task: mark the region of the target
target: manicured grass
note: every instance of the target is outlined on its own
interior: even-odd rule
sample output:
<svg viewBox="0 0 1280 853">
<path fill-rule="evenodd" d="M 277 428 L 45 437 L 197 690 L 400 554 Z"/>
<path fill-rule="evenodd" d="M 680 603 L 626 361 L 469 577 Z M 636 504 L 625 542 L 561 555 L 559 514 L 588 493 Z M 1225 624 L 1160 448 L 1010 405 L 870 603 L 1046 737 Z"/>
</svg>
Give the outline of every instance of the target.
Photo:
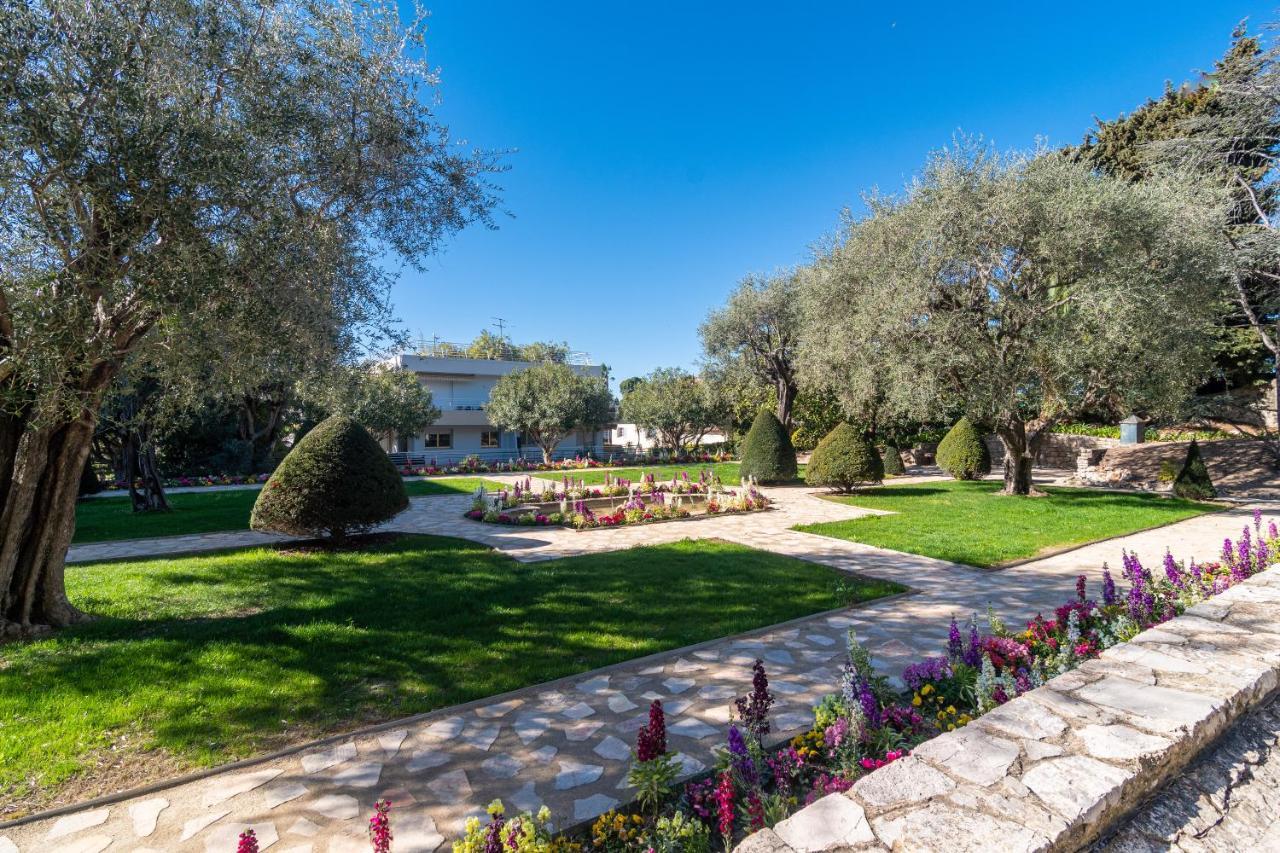
<svg viewBox="0 0 1280 853">
<path fill-rule="evenodd" d="M 1214 506 L 1154 495 L 1065 488 L 1047 488 L 1048 496 L 1030 498 L 999 495 L 1000 482 L 943 482 L 875 488 L 856 495 L 831 498 L 851 505 L 897 513 L 890 516 L 870 516 L 853 520 L 797 526 L 800 530 L 981 567 L 987 567 L 1166 524 L 1216 510 Z"/>
<path fill-rule="evenodd" d="M 83 500 L 77 506 L 76 529 L 72 543 L 84 543 L 139 538 L 240 530 L 248 529 L 250 513 L 259 492 L 258 488 L 236 490 L 177 493 L 168 496 L 172 512 L 133 514 L 128 497 L 92 498 Z M 453 478 L 443 479 L 405 481 L 408 496 L 467 494 L 483 483 L 488 488 L 501 488 L 500 483 L 479 478 Z"/>
<path fill-rule="evenodd" d="M 717 541 L 684 542 L 524 565 L 474 542 L 442 537 L 407 536 L 360 551 L 303 553 L 256 549 L 189 557 L 75 565 L 66 572 L 71 600 L 98 620 L 38 642 L 0 646 L 0 817 L 24 796 L 43 801 L 103 750 L 162 748 L 181 764 L 212 764 L 362 724 L 422 712 L 900 591 L 894 584 L 846 576 L 819 565 Z"/>
</svg>

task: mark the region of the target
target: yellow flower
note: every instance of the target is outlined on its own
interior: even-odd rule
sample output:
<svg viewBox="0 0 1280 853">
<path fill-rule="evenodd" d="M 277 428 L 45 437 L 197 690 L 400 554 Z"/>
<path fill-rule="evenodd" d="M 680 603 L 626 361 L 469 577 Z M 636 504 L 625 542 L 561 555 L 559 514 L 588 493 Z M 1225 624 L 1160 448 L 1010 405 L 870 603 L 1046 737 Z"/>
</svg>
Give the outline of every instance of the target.
<svg viewBox="0 0 1280 853">
<path fill-rule="evenodd" d="M 953 723 L 949 724 L 948 723 L 947 729 L 950 733 L 950 731 L 954 731 L 956 729 L 956 725 Z"/>
<path fill-rule="evenodd" d="M 491 817 L 495 817 L 504 811 L 504 807 L 502 801 L 499 799 L 494 799 L 488 806 L 486 810 Z"/>
<path fill-rule="evenodd" d="M 954 705 L 949 705 L 946 709 L 946 712 L 951 715 L 957 714 L 957 710 Z"/>
<path fill-rule="evenodd" d="M 912 704 L 915 707 L 920 707 L 922 703 L 921 697 L 919 694 L 913 695 Z"/>
<path fill-rule="evenodd" d="M 933 692 L 933 686 L 929 684 L 925 684 L 920 691 L 921 695 L 926 696 Z"/>
</svg>

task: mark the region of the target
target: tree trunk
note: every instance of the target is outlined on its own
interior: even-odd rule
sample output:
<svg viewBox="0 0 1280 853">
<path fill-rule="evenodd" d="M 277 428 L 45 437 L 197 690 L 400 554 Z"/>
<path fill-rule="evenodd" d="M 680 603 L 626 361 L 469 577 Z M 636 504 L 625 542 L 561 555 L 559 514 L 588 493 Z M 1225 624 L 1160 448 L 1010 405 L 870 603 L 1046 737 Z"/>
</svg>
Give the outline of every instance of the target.
<svg viewBox="0 0 1280 853">
<path fill-rule="evenodd" d="M 131 431 L 125 443 L 124 452 L 130 495 L 134 512 L 170 511 L 164 489 L 163 480 L 159 472 L 153 445 L 149 442 L 143 440 L 139 433 Z"/>
<path fill-rule="evenodd" d="M 791 414 L 797 392 L 795 384 L 787 379 L 779 378 L 776 382 L 777 405 L 776 412 L 778 419 L 790 433 L 791 427 Z"/>
<path fill-rule="evenodd" d="M 65 593 L 64 568 L 66 553 L 74 531 L 78 483 L 91 447 L 96 406 L 87 406 L 77 421 L 49 426 L 34 425 L 25 416 L 6 415 L 0 419 L 0 636 L 26 636 L 84 621 L 88 618 L 70 604 Z"/>
<path fill-rule="evenodd" d="M 1025 423 L 1019 420 L 1009 420 L 996 430 L 1005 449 L 1003 474 L 1004 486 L 1003 492 L 1008 495 L 1030 495 L 1032 482 L 1031 476 L 1034 459 L 1027 437 Z"/>
<path fill-rule="evenodd" d="M 1000 438 L 1005 450 L 1003 474 L 1004 494 L 1025 496 L 1033 494 L 1032 469 L 1042 443 L 1052 424 L 1051 420 L 1037 421 L 1030 424 L 1018 419 L 1006 418 L 997 428 L 997 434 Z"/>
</svg>

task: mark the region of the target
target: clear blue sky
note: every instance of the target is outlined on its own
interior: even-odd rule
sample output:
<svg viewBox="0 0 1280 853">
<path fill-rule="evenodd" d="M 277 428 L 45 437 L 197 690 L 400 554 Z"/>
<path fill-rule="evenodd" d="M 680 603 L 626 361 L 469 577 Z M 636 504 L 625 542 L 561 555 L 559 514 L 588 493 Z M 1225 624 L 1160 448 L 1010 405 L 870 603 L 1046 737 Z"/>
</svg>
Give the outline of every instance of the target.
<svg viewBox="0 0 1280 853">
<path fill-rule="evenodd" d="M 471 229 L 452 240 L 424 274 L 405 270 L 393 296 L 399 316 L 414 331 L 461 342 L 504 316 L 514 340 L 564 340 L 611 366 L 615 380 L 663 366 L 695 367 L 700 353 L 696 326 L 744 274 L 805 262 L 813 243 L 836 228 L 842 207 L 859 208 L 860 193 L 869 187 L 898 190 L 931 150 L 947 143 L 957 130 L 982 134 L 1001 148 L 1030 147 L 1039 135 L 1054 144 L 1078 141 L 1097 117 L 1114 117 L 1210 65 L 1225 50 L 1235 23 L 1248 16 L 1252 29 L 1278 17 L 1272 4 L 1234 0 L 1142 2 L 834 3 L 546 3 L 440 0 L 430 5 L 429 58 L 442 75 L 438 113 L 457 136 L 485 148 L 510 149 L 498 230 Z"/>
</svg>

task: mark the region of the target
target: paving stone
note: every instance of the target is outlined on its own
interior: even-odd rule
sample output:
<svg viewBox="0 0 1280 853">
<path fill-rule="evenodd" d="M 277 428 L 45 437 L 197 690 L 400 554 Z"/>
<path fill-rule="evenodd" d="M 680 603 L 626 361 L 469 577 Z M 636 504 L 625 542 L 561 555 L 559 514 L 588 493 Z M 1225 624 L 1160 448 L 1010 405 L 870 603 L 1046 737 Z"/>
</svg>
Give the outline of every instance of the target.
<svg viewBox="0 0 1280 853">
<path fill-rule="evenodd" d="M 19 849 L 15 843 L 12 840 L 5 836 L 0 836 L 0 853 L 19 853 Z"/>
<path fill-rule="evenodd" d="M 169 806 L 169 800 L 163 797 L 155 797 L 131 804 L 128 808 L 128 813 L 131 819 L 134 834 L 140 838 L 149 837 L 155 831 L 159 815 Z"/>
<path fill-rule="evenodd" d="M 110 808 L 101 808 L 92 810 L 75 812 L 58 818 L 49 829 L 45 837 L 50 840 L 60 838 L 89 828 L 98 826 L 106 822 L 110 814 Z"/>
<path fill-rule="evenodd" d="M 576 686 L 579 691 L 590 694 L 599 694 L 609 688 L 610 679 L 610 675 L 602 675 L 579 683 Z"/>
<path fill-rule="evenodd" d="M 684 717 L 668 725 L 667 730 L 669 734 L 699 739 L 718 734 L 717 729 L 695 718 L 689 717 Z"/>
<path fill-rule="evenodd" d="M 67 842 L 53 849 L 49 853 L 99 853 L 111 845 L 113 841 L 112 836 L 102 833 L 98 833 Z"/>
<path fill-rule="evenodd" d="M 524 701 L 517 699 L 513 699 L 501 703 L 480 707 L 475 709 L 474 713 L 478 716 L 485 719 L 494 719 L 504 716 L 522 705 Z"/>
<path fill-rule="evenodd" d="M 623 713 L 639 706 L 624 695 L 620 694 L 616 694 L 608 698 L 607 705 L 610 711 L 614 713 Z"/>
<path fill-rule="evenodd" d="M 301 759 L 301 764 L 304 771 L 308 773 L 314 773 L 353 759 L 357 757 L 357 749 L 354 742 L 346 742 L 328 750 L 304 754 Z"/>
<path fill-rule="evenodd" d="M 813 723 L 813 711 L 793 711 L 774 715 L 774 728 L 779 733 L 783 733 L 811 727 Z"/>
<path fill-rule="evenodd" d="M 377 739 L 380 748 L 383 750 L 385 759 L 390 759 L 396 755 L 408 734 L 408 729 L 398 729 L 380 734 Z"/>
<path fill-rule="evenodd" d="M 341 768 L 331 776 L 332 784 L 339 787 L 371 788 L 377 784 L 382 772 L 383 763 L 379 761 L 365 761 L 349 765 Z"/>
<path fill-rule="evenodd" d="M 850 799 L 843 796 L 828 796 L 820 799 L 775 826 L 774 831 L 783 842 L 799 853 L 840 849 L 872 842 L 876 840 L 862 808 Z"/>
<path fill-rule="evenodd" d="M 706 668 L 703 664 L 683 658 L 679 658 L 671 667 L 671 671 L 675 674 L 680 675 L 701 671 Z"/>
<path fill-rule="evenodd" d="M 315 799 L 305 806 L 307 810 L 312 811 L 334 820 L 348 820 L 356 817 L 359 813 L 360 808 L 358 800 L 353 796 L 341 794 L 326 794 Z"/>
<path fill-rule="evenodd" d="M 693 652 L 693 655 L 701 660 L 708 661 L 718 661 L 721 653 L 713 649 L 704 649 Z"/>
<path fill-rule="evenodd" d="M 464 802 L 472 795 L 472 789 L 467 774 L 464 769 L 457 769 L 440 775 L 425 786 L 443 802 L 453 804 Z"/>
<path fill-rule="evenodd" d="M 581 719 L 596 714 L 595 709 L 583 702 L 580 702 L 561 712 L 562 716 L 575 720 Z"/>
<path fill-rule="evenodd" d="M 524 767 L 524 763 L 517 758 L 509 755 L 498 755 L 482 761 L 481 767 L 488 775 L 498 778 L 511 778 L 517 775 Z"/>
<path fill-rule="evenodd" d="M 397 816 L 393 830 L 394 835 L 393 846 L 395 853 L 433 853 L 446 841 L 437 829 L 435 822 L 428 813 L 418 811 L 405 815 Z"/>
<path fill-rule="evenodd" d="M 422 733 L 421 737 L 430 740 L 451 740 L 459 736 L 467 723 L 462 717 L 454 716 L 430 724 Z"/>
<path fill-rule="evenodd" d="M 835 645 L 837 641 L 830 636 L 819 634 L 807 634 L 806 639 L 810 642 L 822 646 L 827 647 Z"/>
<path fill-rule="evenodd" d="M 607 735 L 592 751 L 607 759 L 618 761 L 627 760 L 631 755 L 631 750 L 625 742 L 611 735 Z"/>
<path fill-rule="evenodd" d="M 457 738 L 459 742 L 483 751 L 489 751 L 499 734 L 502 726 L 499 722 L 486 725 L 473 725 Z"/>
<path fill-rule="evenodd" d="M 1019 746 L 1012 741 L 987 734 L 973 727 L 966 726 L 953 732 L 945 733 L 918 746 L 912 753 L 917 757 L 944 767 L 949 774 L 979 785 L 990 785 L 1003 778 L 1012 764 L 1019 756 Z"/>
<path fill-rule="evenodd" d="M 530 755 L 536 762 L 541 763 L 549 762 L 558 752 L 558 748 L 551 745 L 547 745 L 531 752 Z"/>
<path fill-rule="evenodd" d="M 707 767 L 704 763 L 684 753 L 675 753 L 675 759 L 680 765 L 679 772 L 681 776 L 690 776 L 701 772 Z"/>
<path fill-rule="evenodd" d="M 528 812 L 535 815 L 544 802 L 537 793 L 534 782 L 528 782 L 508 798 L 516 812 Z"/>
<path fill-rule="evenodd" d="M 598 765 L 590 765 L 567 759 L 561 759 L 559 763 L 560 769 L 555 778 L 555 789 L 560 790 L 566 790 L 579 787 L 594 782 L 602 776 L 604 768 Z"/>
<path fill-rule="evenodd" d="M 593 721 L 584 721 L 564 727 L 565 737 L 570 742 L 578 742 L 586 740 L 590 738 L 603 726 L 603 722 Z"/>
<path fill-rule="evenodd" d="M 306 837 L 313 837 L 321 830 L 319 825 L 304 817 L 297 820 L 286 830 L 286 833 L 300 835 Z"/>
<path fill-rule="evenodd" d="M 670 694 L 680 694 L 696 685 L 696 680 L 688 678 L 671 678 L 664 681 L 663 684 Z"/>
<path fill-rule="evenodd" d="M 513 727 L 517 735 L 524 744 L 528 744 L 542 735 L 551 727 L 552 719 L 548 715 L 534 714 L 536 715 L 518 716 L 514 722 Z"/>
<path fill-rule="evenodd" d="M 594 794 L 592 796 L 574 801 L 574 821 L 582 821 L 592 819 L 618 806 L 620 801 L 602 794 Z"/>
<path fill-rule="evenodd" d="M 187 841 L 212 824 L 229 814 L 231 810 L 226 809 L 217 811 L 202 813 L 184 822 L 179 841 Z"/>
<path fill-rule="evenodd" d="M 452 757 L 450 753 L 443 749 L 427 749 L 414 752 L 410 760 L 406 763 L 405 768 L 409 773 L 416 773 L 429 769 L 441 766 L 449 762 Z"/>
<path fill-rule="evenodd" d="M 265 850 L 273 845 L 280 839 L 274 822 L 251 823 L 234 823 L 224 824 L 206 834 L 204 844 L 206 853 L 226 853 L 237 849 L 239 836 L 244 832 L 252 828 L 258 842 L 258 850 Z"/>
<path fill-rule="evenodd" d="M 790 652 L 783 649 L 772 649 L 764 652 L 763 657 L 766 662 L 781 665 L 791 665 L 795 663 L 795 658 Z"/>
<path fill-rule="evenodd" d="M 724 700 L 738 697 L 739 693 L 735 688 L 727 685 L 710 685 L 700 689 L 697 694 L 699 698 L 709 700 Z"/>
<path fill-rule="evenodd" d="M 1087 823 L 1096 820 L 1107 807 L 1118 802 L 1122 785 L 1133 776 L 1130 772 L 1085 756 L 1068 755 L 1044 760 L 1023 774 L 1021 781 L 1051 809 L 1069 822 L 1081 820 Z"/>
</svg>

